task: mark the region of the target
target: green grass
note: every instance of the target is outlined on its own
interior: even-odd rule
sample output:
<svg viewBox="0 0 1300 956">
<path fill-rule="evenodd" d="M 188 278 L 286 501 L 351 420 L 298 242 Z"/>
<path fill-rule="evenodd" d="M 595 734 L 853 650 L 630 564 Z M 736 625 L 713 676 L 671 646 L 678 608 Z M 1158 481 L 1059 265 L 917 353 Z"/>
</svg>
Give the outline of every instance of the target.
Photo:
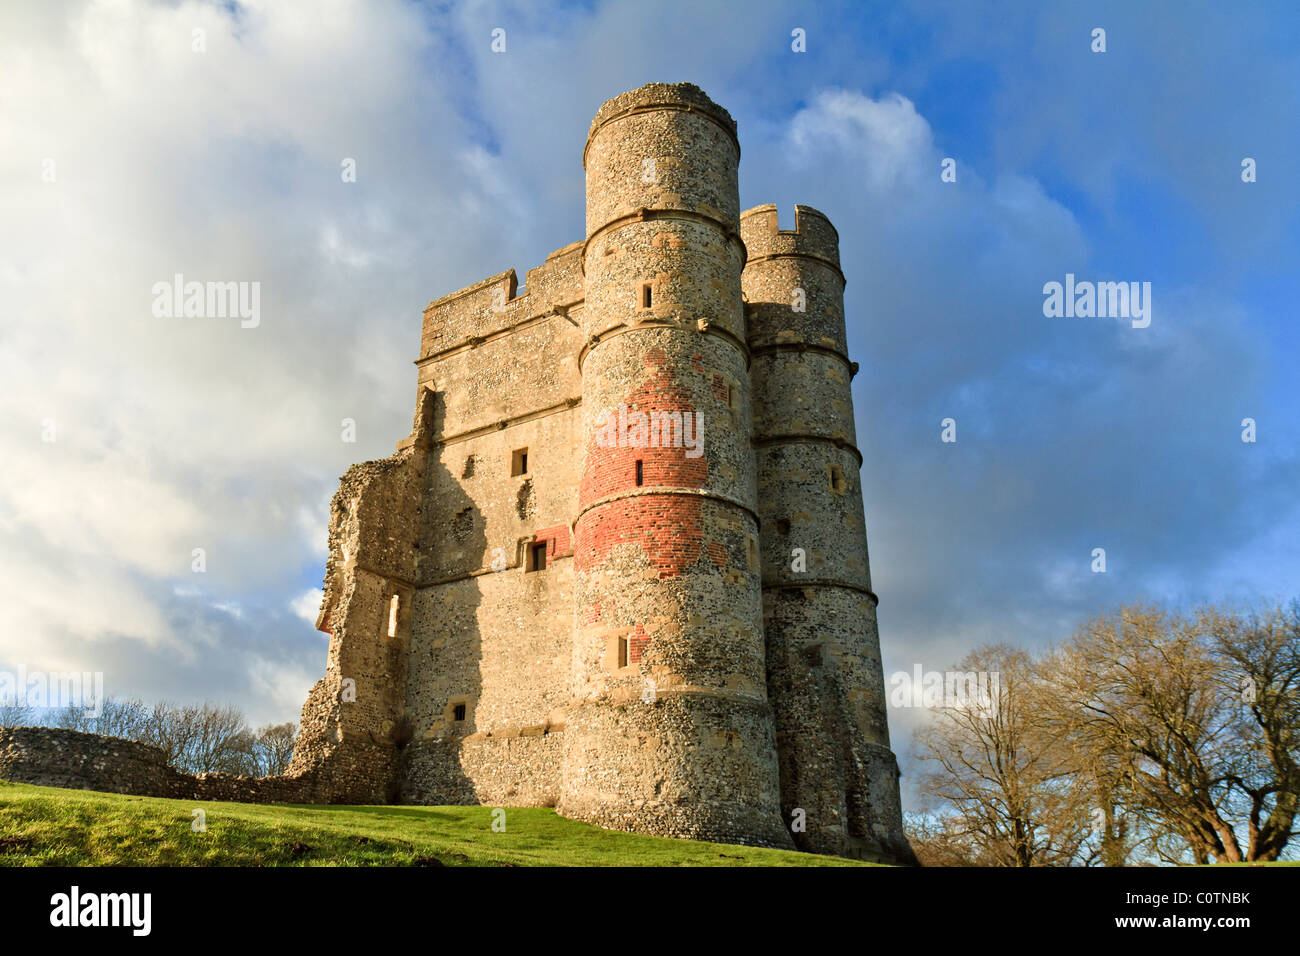
<svg viewBox="0 0 1300 956">
<path fill-rule="evenodd" d="M 492 831 L 492 807 L 289 806 L 171 800 L 0 782 L 0 866 L 210 865 L 235 866 L 844 866 L 863 865 L 851 860 L 787 851 L 669 839 L 609 831 L 559 817 L 551 808 L 505 808 L 506 832 Z M 206 812 L 206 832 L 193 832 L 194 809 Z"/>
<path fill-rule="evenodd" d="M 1222 863 L 1204 864 L 1208 867 L 1300 867 L 1300 861 L 1283 860 L 1281 861 L 1228 862 Z"/>
</svg>

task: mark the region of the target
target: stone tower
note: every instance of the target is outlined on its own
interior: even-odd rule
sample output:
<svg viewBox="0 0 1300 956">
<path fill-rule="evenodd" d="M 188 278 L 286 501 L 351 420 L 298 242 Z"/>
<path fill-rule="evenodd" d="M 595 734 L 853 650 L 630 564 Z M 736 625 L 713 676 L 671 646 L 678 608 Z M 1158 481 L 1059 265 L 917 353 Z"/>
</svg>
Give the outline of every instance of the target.
<svg viewBox="0 0 1300 956">
<path fill-rule="evenodd" d="M 320 628 L 331 634 L 328 670 L 307 701 L 294 767 L 318 800 L 556 806 L 560 814 L 615 829 L 914 863 L 902 831 L 896 765 L 889 746 L 851 399 L 838 238 L 825 215 L 797 206 L 794 231 L 779 230 L 774 206 L 739 212 L 737 127 L 728 113 L 691 84 L 652 84 L 605 102 L 592 123 L 582 158 L 587 178 L 586 238 L 556 251 L 528 274 L 522 291 L 512 269 L 430 303 L 423 316 L 415 425 L 394 456 L 350 469 L 332 505 L 329 559 Z"/>
<path fill-rule="evenodd" d="M 896 762 L 889 747 L 879 643 L 868 557 L 850 382 L 859 367 L 848 359 L 843 301 L 844 277 L 840 267 L 837 232 L 822 212 L 796 205 L 795 230 L 779 231 L 775 206 L 758 206 L 742 214 L 741 230 L 748 256 L 743 276 L 752 363 L 754 438 L 762 531 L 764 612 L 770 697 L 773 701 L 781 766 L 782 806 L 787 819 L 798 807 L 807 811 L 807 830 L 794 836 L 801 849 L 842 854 L 849 848 L 906 858 L 911 850 L 897 834 L 899 807 Z"/>
<path fill-rule="evenodd" d="M 560 813 L 622 828 L 648 823 L 662 831 L 728 842 L 744 839 L 791 845 L 781 821 L 774 730 L 766 686 L 755 476 L 741 276 L 746 254 L 739 235 L 738 146 L 733 119 L 694 87 L 655 85 L 610 100 L 595 115 L 584 154 L 587 183 L 587 235 L 584 248 L 582 483 L 575 525 L 576 615 L 572 707 L 568 723 Z M 648 420 L 645 440 L 600 444 L 598 435 L 612 417 Z M 691 429 L 703 454 L 692 458 L 672 429 Z"/>
</svg>

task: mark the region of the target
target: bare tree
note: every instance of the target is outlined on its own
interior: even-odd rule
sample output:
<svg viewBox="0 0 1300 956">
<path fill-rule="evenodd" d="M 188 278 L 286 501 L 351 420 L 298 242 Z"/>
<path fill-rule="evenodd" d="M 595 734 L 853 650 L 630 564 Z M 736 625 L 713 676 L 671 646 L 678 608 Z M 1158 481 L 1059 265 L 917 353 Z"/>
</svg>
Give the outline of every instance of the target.
<svg viewBox="0 0 1300 956">
<path fill-rule="evenodd" d="M 205 703 L 201 705 L 179 705 L 164 701 L 153 707 L 141 732 L 141 739 L 162 748 L 170 763 L 179 770 L 190 773 L 212 772 L 255 773 L 255 760 L 253 756 L 253 736 L 242 713 L 233 707 Z"/>
<path fill-rule="evenodd" d="M 243 714 L 235 708 L 204 703 L 197 711 L 195 717 L 198 727 L 191 763 L 196 772 L 217 771 L 232 773 L 255 773 L 253 750 L 254 739 Z"/>
<path fill-rule="evenodd" d="M 140 740 L 158 747 L 163 750 L 169 764 L 179 770 L 190 771 L 189 756 L 193 749 L 196 729 L 192 714 L 193 708 L 186 708 L 168 701 L 158 701 L 148 712 L 145 725 L 140 729 Z"/>
<path fill-rule="evenodd" d="M 56 711 L 50 721 L 50 725 L 57 728 L 86 732 L 96 732 L 94 719 L 85 708 L 71 705 Z"/>
<path fill-rule="evenodd" d="M 97 717 L 80 707 L 67 707 L 51 713 L 50 726 L 123 738 L 160 747 L 173 767 L 188 773 L 217 772 L 262 776 L 283 774 L 291 759 L 297 730 L 294 721 L 265 726 L 253 732 L 242 712 L 232 707 L 213 704 L 181 705 L 166 701 L 150 706 L 138 699 L 122 699 L 107 697 Z M 36 715 L 30 707 L 0 707 L 0 726 L 25 724 Z"/>
<path fill-rule="evenodd" d="M 120 700 L 109 697 L 105 702 L 102 715 L 95 720 L 95 733 L 135 740 L 141 740 L 150 720 L 150 709 L 142 700 L 135 698 Z"/>
<path fill-rule="evenodd" d="M 1282 615 L 1248 619 L 1210 609 L 1192 619 L 1148 606 L 1132 606 L 1093 620 L 1053 656 L 1045 671 L 1051 691 L 1046 697 L 1048 721 L 1079 748 L 1089 765 L 1104 768 L 1109 791 L 1125 796 L 1144 833 L 1143 846 L 1163 859 L 1170 853 L 1168 834 L 1177 834 L 1195 862 L 1274 859 L 1286 844 L 1296 805 L 1296 704 L 1297 674 L 1292 627 Z M 1243 706 L 1242 694 L 1247 679 L 1256 697 L 1254 705 Z M 1238 836 L 1242 824 L 1247 824 L 1251 835 L 1244 849 Z"/>
<path fill-rule="evenodd" d="M 138 699 L 123 699 L 107 697 L 103 700 L 98 716 L 94 715 L 82 707 L 70 706 L 58 711 L 51 722 L 52 726 L 139 741 L 144 739 L 144 731 L 149 722 L 150 708 Z"/>
<path fill-rule="evenodd" d="M 921 760 L 931 765 L 919 784 L 924 797 L 940 811 L 947 845 L 979 848 L 975 858 L 996 866 L 1066 865 L 1085 859 L 1090 831 L 1087 795 L 1074 785 L 1078 766 L 1070 743 L 1047 732 L 1036 712 L 1039 680 L 1029 654 L 1005 645 L 978 649 L 957 665 L 956 671 L 998 674 L 998 691 L 987 706 L 948 706 L 937 711 L 933 720 L 915 735 Z"/>
<path fill-rule="evenodd" d="M 1211 651 L 1220 661 L 1219 680 L 1237 718 L 1233 730 L 1241 744 L 1228 771 L 1228 782 L 1241 795 L 1247 826 L 1246 860 L 1277 860 L 1289 843 L 1300 798 L 1300 600 L 1286 609 L 1275 607 L 1249 613 L 1233 613 L 1211 608 L 1202 611 L 1199 622 L 1207 635 Z"/>
<path fill-rule="evenodd" d="M 264 726 L 257 731 L 254 743 L 257 773 L 262 776 L 282 775 L 287 769 L 292 758 L 296 736 L 297 725 L 291 721 L 286 723 Z"/>
<path fill-rule="evenodd" d="M 940 816 L 920 814 L 906 814 L 904 818 L 904 830 L 919 862 L 925 867 L 975 867 L 996 865 L 992 857 L 967 828 L 962 818 L 955 814 Z"/>
<path fill-rule="evenodd" d="M 29 726 L 33 720 L 34 709 L 24 704 L 12 703 L 8 704 L 0 704 L 0 727 L 14 727 Z"/>
</svg>

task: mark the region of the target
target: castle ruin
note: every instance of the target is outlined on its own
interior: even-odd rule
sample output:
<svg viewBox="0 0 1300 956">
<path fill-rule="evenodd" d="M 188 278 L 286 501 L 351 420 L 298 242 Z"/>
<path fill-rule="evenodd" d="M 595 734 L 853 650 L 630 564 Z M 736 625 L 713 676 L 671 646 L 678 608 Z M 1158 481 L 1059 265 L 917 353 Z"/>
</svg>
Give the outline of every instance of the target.
<svg viewBox="0 0 1300 956">
<path fill-rule="evenodd" d="M 915 862 L 902 831 L 897 764 L 890 749 L 855 436 L 837 232 L 822 212 L 797 205 L 794 230 L 780 230 L 774 205 L 739 211 L 736 122 L 695 86 L 651 84 L 607 101 L 595 115 L 585 147 L 586 235 L 528 271 L 522 292 L 513 269 L 436 300 L 424 310 L 414 427 L 392 457 L 351 467 L 332 502 L 321 630 L 331 634 L 326 676 L 310 691 L 291 775 L 310 782 L 320 801 L 554 806 L 560 814 L 604 827 L 659 835 L 802 849 L 891 862 Z"/>
</svg>

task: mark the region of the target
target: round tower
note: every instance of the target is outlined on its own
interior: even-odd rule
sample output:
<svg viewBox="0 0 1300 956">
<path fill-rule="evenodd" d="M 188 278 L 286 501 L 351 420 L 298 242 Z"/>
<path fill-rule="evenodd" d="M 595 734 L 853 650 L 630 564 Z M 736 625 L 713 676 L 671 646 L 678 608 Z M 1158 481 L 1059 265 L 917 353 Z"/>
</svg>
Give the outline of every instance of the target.
<svg viewBox="0 0 1300 956">
<path fill-rule="evenodd" d="M 741 230 L 748 256 L 743 279 L 752 367 L 754 432 L 763 570 L 764 624 L 767 642 L 768 688 L 774 710 L 780 758 L 782 802 L 786 820 L 798 807 L 806 813 L 805 829 L 793 833 L 796 844 L 810 851 L 910 862 L 914 859 L 902 831 L 897 765 L 889 746 L 882 669 L 868 557 L 850 383 L 858 367 L 848 359 L 837 232 L 823 213 L 797 205 L 795 230 L 779 231 L 775 205 L 752 208 L 741 215 Z"/>
<path fill-rule="evenodd" d="M 732 117 L 692 84 L 652 84 L 607 101 L 595 116 L 584 152 L 587 187 L 584 304 L 579 315 L 587 340 L 581 359 L 583 459 L 579 512 L 575 525 L 575 632 L 559 813 L 607 827 L 673 836 L 791 847 L 781 818 L 774 728 L 766 688 L 756 490 L 741 274 L 745 253 L 739 234 L 737 175 L 739 149 Z"/>
</svg>

